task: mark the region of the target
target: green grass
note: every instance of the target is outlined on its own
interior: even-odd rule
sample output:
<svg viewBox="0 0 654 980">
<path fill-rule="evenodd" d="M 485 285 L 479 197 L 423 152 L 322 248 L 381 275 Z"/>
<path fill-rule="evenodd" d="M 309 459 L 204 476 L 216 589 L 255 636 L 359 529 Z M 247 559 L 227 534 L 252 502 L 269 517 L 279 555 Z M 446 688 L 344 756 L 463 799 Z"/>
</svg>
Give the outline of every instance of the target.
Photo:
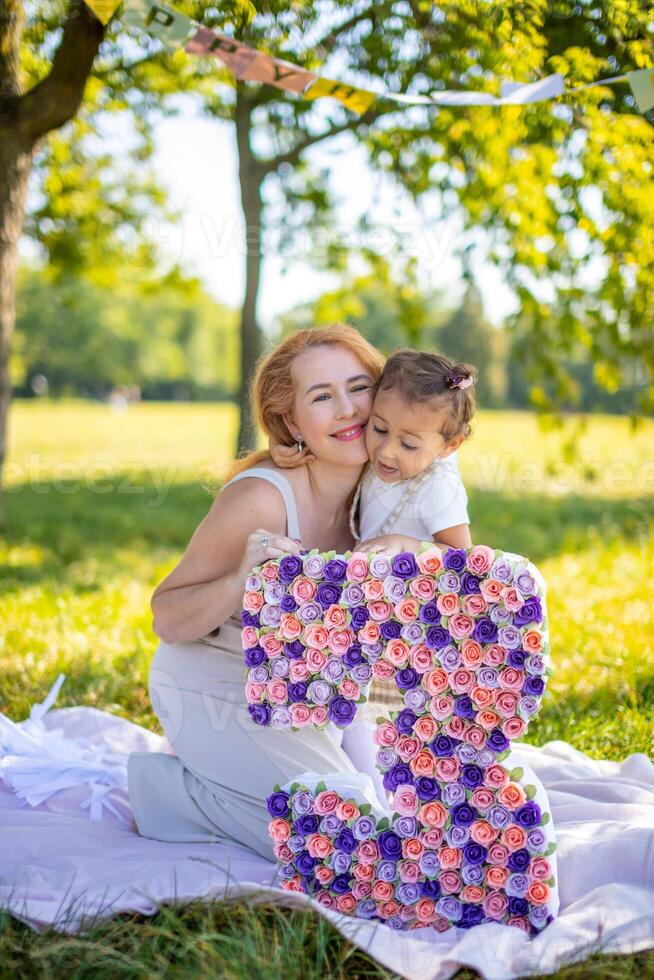
<svg viewBox="0 0 654 980">
<path fill-rule="evenodd" d="M 237 418 L 231 405 L 145 404 L 115 416 L 105 406 L 71 401 L 16 403 L 11 418 L 7 505 L 8 530 L 0 545 L 0 709 L 16 719 L 24 717 L 31 702 L 42 699 L 60 670 L 68 675 L 57 705 L 87 704 L 110 710 L 157 730 L 147 695 L 147 669 L 155 644 L 148 607 L 151 590 L 176 561 L 195 525 L 206 511 L 228 463 Z M 654 563 L 654 468 L 646 456 L 654 435 L 652 421 L 632 436 L 627 419 L 594 417 L 580 440 L 580 460 L 565 462 L 565 433 L 540 431 L 533 417 L 527 413 L 481 412 L 473 438 L 458 454 L 469 493 L 474 539 L 530 556 L 548 579 L 554 672 L 541 713 L 529 728 L 528 740 L 535 744 L 561 737 L 592 756 L 618 759 L 635 750 L 654 755 L 654 615 L 649 595 L 649 576 Z M 6 916 L 0 919 L 0 975 L 84 977 L 100 970 L 108 976 L 326 977 L 383 977 L 386 973 L 349 945 L 324 920 L 308 912 L 196 903 L 183 909 L 167 908 L 152 919 L 123 916 L 76 937 L 35 933 Z M 558 973 L 565 980 L 584 976 L 654 977 L 654 952 L 630 957 L 595 957 Z"/>
</svg>

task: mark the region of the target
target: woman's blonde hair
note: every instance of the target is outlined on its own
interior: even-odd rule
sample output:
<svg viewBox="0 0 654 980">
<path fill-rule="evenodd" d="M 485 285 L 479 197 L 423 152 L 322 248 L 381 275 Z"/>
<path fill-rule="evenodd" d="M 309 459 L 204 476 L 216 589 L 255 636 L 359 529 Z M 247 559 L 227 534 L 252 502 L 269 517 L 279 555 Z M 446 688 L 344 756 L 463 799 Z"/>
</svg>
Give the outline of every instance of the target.
<svg viewBox="0 0 654 980">
<path fill-rule="evenodd" d="M 262 356 L 258 361 L 250 387 L 252 414 L 267 436 L 275 443 L 290 446 L 293 441 L 282 416 L 292 414 L 296 394 L 291 368 L 296 357 L 308 350 L 324 346 L 343 346 L 358 358 L 365 369 L 377 383 L 382 373 L 385 358 L 354 328 L 340 322 L 323 327 L 309 328 L 291 334 L 271 352 Z M 268 450 L 258 450 L 236 459 L 228 471 L 225 480 L 229 480 L 252 465 L 271 457 Z"/>
</svg>

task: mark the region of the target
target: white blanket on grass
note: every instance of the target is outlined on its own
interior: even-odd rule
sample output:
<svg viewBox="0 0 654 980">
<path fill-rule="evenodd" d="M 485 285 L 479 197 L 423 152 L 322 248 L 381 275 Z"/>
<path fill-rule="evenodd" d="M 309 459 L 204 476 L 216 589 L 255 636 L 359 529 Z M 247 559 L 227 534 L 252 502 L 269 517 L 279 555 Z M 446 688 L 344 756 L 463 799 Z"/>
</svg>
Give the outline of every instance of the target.
<svg viewBox="0 0 654 980">
<path fill-rule="evenodd" d="M 563 741 L 552 741 L 539 748 L 520 743 L 528 761 L 547 788 L 556 832 L 561 907 L 559 917 L 534 940 L 512 927 L 490 923 L 467 930 L 452 928 L 441 935 L 428 928 L 398 934 L 383 924 L 358 920 L 326 910 L 307 897 L 275 888 L 275 866 L 237 846 L 156 842 L 139 836 L 132 828 L 126 784 L 126 760 L 131 751 L 170 751 L 164 739 L 113 714 L 83 707 L 51 711 L 59 684 L 42 705 L 33 706 L 30 720 L 18 724 L 0 714 L 0 905 L 37 930 L 50 926 L 72 933 L 111 915 L 131 911 L 150 916 L 163 903 L 182 903 L 198 898 L 213 901 L 240 896 L 297 907 L 309 906 L 327 918 L 350 940 L 390 970 L 410 980 L 438 980 L 452 976 L 462 966 L 473 968 L 490 980 L 556 972 L 563 964 L 586 958 L 592 951 L 631 953 L 654 947 L 654 764 L 642 753 L 634 753 L 620 763 L 591 759 Z"/>
</svg>

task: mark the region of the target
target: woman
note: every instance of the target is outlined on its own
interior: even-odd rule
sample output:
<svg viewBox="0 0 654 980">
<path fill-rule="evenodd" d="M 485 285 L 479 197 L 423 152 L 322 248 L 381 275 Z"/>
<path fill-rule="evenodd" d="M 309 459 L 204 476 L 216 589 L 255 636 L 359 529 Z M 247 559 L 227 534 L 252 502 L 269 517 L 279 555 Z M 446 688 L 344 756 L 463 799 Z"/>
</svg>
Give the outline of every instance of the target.
<svg viewBox="0 0 654 980">
<path fill-rule="evenodd" d="M 236 841 L 271 859 L 272 854 L 264 802 L 273 787 L 309 769 L 317 773 L 368 771 L 375 780 L 372 740 L 359 724 L 350 727 L 344 737 L 338 729 L 297 733 L 259 728 L 250 721 L 245 701 L 240 612 L 245 577 L 254 566 L 285 552 L 299 553 L 300 548 L 345 551 L 353 546 L 348 517 L 349 503 L 367 459 L 363 434 L 384 359 L 354 328 L 340 325 L 302 331 L 288 338 L 258 365 L 252 390 L 254 412 L 265 433 L 276 443 L 306 442 L 314 456 L 309 465 L 291 471 L 275 468 L 267 452 L 257 452 L 238 462 L 210 510 L 196 530 L 180 563 L 157 588 L 152 599 L 155 632 L 161 640 L 150 668 L 150 696 L 164 731 L 176 754 L 133 753 L 128 763 L 129 792 L 138 831 L 144 836 L 167 841 Z"/>
</svg>

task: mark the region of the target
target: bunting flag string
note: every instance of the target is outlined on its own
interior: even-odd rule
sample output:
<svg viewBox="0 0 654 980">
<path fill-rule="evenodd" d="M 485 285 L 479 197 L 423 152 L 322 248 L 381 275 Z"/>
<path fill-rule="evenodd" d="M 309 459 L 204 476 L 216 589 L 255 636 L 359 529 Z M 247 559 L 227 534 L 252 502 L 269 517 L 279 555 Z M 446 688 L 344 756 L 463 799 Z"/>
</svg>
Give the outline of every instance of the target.
<svg viewBox="0 0 654 980">
<path fill-rule="evenodd" d="M 197 24 L 161 0 L 124 0 L 123 22 L 145 31 L 151 36 L 157 38 L 171 51 L 183 46 L 189 53 L 219 58 L 238 80 L 256 81 L 289 91 L 309 100 L 326 97 L 334 98 L 351 111 L 363 115 L 378 99 L 387 99 L 403 105 L 478 106 L 524 105 L 545 101 L 593 87 L 627 82 L 640 111 L 644 113 L 654 108 L 654 69 L 640 69 L 609 78 L 566 88 L 563 75 L 555 73 L 531 83 L 500 81 L 500 97 L 474 90 L 434 90 L 427 94 L 376 93 L 336 80 L 324 77 L 286 61 L 265 54 L 217 31 Z M 103 24 L 107 24 L 120 5 L 121 0 L 84 0 Z"/>
</svg>

